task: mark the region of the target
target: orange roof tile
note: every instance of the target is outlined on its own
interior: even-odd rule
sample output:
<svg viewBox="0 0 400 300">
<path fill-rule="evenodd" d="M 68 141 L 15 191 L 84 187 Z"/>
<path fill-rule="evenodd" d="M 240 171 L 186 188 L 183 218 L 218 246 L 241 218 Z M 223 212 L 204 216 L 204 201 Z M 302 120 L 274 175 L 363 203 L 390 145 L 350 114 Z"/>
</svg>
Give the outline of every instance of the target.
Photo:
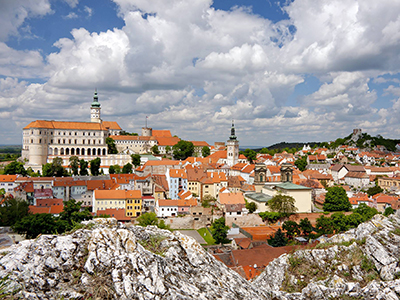
<svg viewBox="0 0 400 300">
<path fill-rule="evenodd" d="M 139 190 L 95 190 L 95 198 L 98 199 L 124 199 L 122 200 L 129 199 L 136 199 L 141 198 L 141 191 Z"/>
<path fill-rule="evenodd" d="M 87 183 L 87 189 L 90 190 L 107 190 L 111 189 L 114 184 L 114 181 L 110 179 L 111 180 L 88 180 Z"/>
<path fill-rule="evenodd" d="M 143 167 L 152 166 L 169 165 L 177 165 L 181 162 L 178 161 L 170 160 L 148 160 L 143 166 Z"/>
<path fill-rule="evenodd" d="M 180 178 L 187 179 L 187 175 L 184 169 L 170 169 L 169 172 L 170 177 L 175 178 Z"/>
<path fill-rule="evenodd" d="M 97 213 L 98 216 L 104 215 L 108 215 L 112 217 L 117 219 L 119 221 L 130 221 L 132 217 L 128 217 L 127 218 L 125 209 L 106 209 L 102 210 L 98 210 Z"/>
<path fill-rule="evenodd" d="M 163 200 L 159 199 L 158 202 L 158 206 L 178 206 L 179 200 Z"/>
<path fill-rule="evenodd" d="M 170 130 L 152 130 L 152 136 L 155 137 L 172 137 Z"/>
<path fill-rule="evenodd" d="M 192 142 L 195 147 L 202 147 L 206 146 L 208 147 L 210 146 L 207 142 L 203 141 L 189 141 Z"/>
<path fill-rule="evenodd" d="M 197 200 L 193 198 L 191 199 L 181 199 L 177 200 L 178 202 L 178 207 L 188 207 L 197 206 Z"/>
<path fill-rule="evenodd" d="M 116 122 L 104 121 L 102 123 L 86 122 L 80 122 L 58 121 L 37 120 L 32 122 L 22 129 L 38 128 L 51 129 L 56 129 L 79 130 L 106 130 L 110 129 L 121 130 L 121 127 Z"/>
<path fill-rule="evenodd" d="M 245 204 L 245 201 L 242 193 L 240 192 L 238 193 L 220 193 L 219 196 L 219 200 L 221 204 Z"/>
<path fill-rule="evenodd" d="M 0 182 L 15 182 L 16 178 L 17 180 L 18 175 L 0 175 Z"/>
<path fill-rule="evenodd" d="M 156 137 L 156 139 L 158 143 L 159 146 L 173 146 L 179 142 L 181 140 L 177 137 Z"/>
</svg>

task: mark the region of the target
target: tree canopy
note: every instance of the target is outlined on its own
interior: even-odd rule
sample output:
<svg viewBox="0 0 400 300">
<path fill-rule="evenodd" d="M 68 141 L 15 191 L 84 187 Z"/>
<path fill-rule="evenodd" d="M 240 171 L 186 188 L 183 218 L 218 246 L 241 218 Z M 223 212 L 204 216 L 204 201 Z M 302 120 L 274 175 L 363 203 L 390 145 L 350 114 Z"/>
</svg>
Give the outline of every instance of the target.
<svg viewBox="0 0 400 300">
<path fill-rule="evenodd" d="M 91 214 L 87 208 L 82 209 L 81 204 L 83 203 L 81 202 L 76 202 L 75 198 L 70 200 L 66 201 L 64 201 L 64 207 L 63 211 L 60 213 L 60 219 L 66 221 L 68 225 L 67 224 L 68 229 L 71 229 L 74 225 L 76 223 L 80 223 L 81 221 L 93 219 Z"/>
<path fill-rule="evenodd" d="M 323 205 L 324 212 L 325 211 L 350 211 L 352 207 L 348 197 L 345 190 L 341 187 L 339 186 L 335 186 L 327 189 L 328 191 L 325 196 L 325 201 Z"/>
<path fill-rule="evenodd" d="M 153 145 L 151 148 L 151 152 L 155 155 L 161 154 L 160 153 L 159 149 L 157 145 Z"/>
<path fill-rule="evenodd" d="M 218 219 L 217 219 L 212 223 L 211 230 L 212 235 L 216 243 L 217 244 L 221 244 L 225 242 L 226 241 L 227 233 L 229 229 L 229 228 L 225 223 L 225 219 L 226 218 L 222 217 Z"/>
<path fill-rule="evenodd" d="M 131 174 L 133 169 L 133 167 L 131 163 L 128 163 L 124 165 L 121 172 L 123 174 Z"/>
<path fill-rule="evenodd" d="M 46 163 L 45 166 L 44 164 L 42 170 L 44 178 L 45 177 L 57 177 L 68 176 L 68 172 L 64 169 L 62 165 L 63 163 L 63 159 L 59 157 L 55 157 L 52 162 L 53 163 Z"/>
<path fill-rule="evenodd" d="M 289 221 L 285 221 L 282 226 L 282 229 L 286 231 L 286 235 L 289 239 L 293 239 L 296 236 L 300 235 L 300 227 L 295 221 L 287 220 Z"/>
<path fill-rule="evenodd" d="M 25 176 L 27 175 L 27 171 L 25 170 L 24 165 L 23 163 L 16 161 L 14 161 L 4 167 L 4 174 L 13 175 L 19 174 L 23 176 Z"/>
<path fill-rule="evenodd" d="M 273 211 L 280 213 L 282 216 L 287 217 L 294 213 L 296 213 L 297 209 L 295 205 L 295 200 L 293 197 L 286 195 L 281 194 L 277 194 L 268 202 L 268 206 L 272 212 Z"/>
<path fill-rule="evenodd" d="M 65 232 L 67 229 L 67 222 L 51 215 L 52 214 L 45 213 L 41 214 L 33 214 L 26 216 L 16 223 L 13 227 L 14 231 L 20 234 L 25 234 L 27 239 L 31 239 L 35 238 L 40 234 L 57 234 Z"/>
<path fill-rule="evenodd" d="M 161 229 L 165 229 L 170 230 L 169 226 L 165 224 L 164 220 L 159 220 L 157 217 L 156 213 L 152 212 L 147 212 L 149 213 L 144 213 L 144 214 L 137 218 L 138 225 L 144 227 L 149 226 L 147 225 L 152 225 L 156 226 Z"/>
<path fill-rule="evenodd" d="M 99 169 L 100 171 L 101 159 L 98 157 L 90 161 L 90 171 L 93 176 L 98 176 L 100 174 Z"/>
<path fill-rule="evenodd" d="M 254 213 L 257 209 L 257 204 L 254 202 L 247 202 L 245 206 L 248 210 L 250 214 Z"/>
<path fill-rule="evenodd" d="M 295 162 L 296 167 L 302 172 L 306 170 L 307 162 L 307 156 L 304 156 L 304 157 L 297 159 Z"/>
<path fill-rule="evenodd" d="M 281 229 L 279 228 L 275 234 L 273 238 L 272 236 L 269 240 L 268 238 L 268 244 L 274 247 L 279 247 L 286 246 L 288 241 Z"/>
<path fill-rule="evenodd" d="M 180 141 L 172 147 L 173 151 L 173 155 L 174 159 L 179 160 L 184 160 L 187 158 L 192 156 L 194 151 L 194 146 L 192 142 L 182 140 Z"/>
<path fill-rule="evenodd" d="M 12 226 L 19 220 L 24 217 L 28 215 L 29 209 L 29 203 L 19 198 L 15 198 L 11 196 L 5 198 L 3 203 L 0 207 L 0 226 Z"/>
<path fill-rule="evenodd" d="M 252 163 L 256 160 L 257 153 L 254 150 L 250 149 L 245 149 L 245 152 L 244 150 L 243 154 L 251 164 Z"/>
<path fill-rule="evenodd" d="M 140 166 L 141 162 L 141 156 L 138 154 L 132 154 L 131 156 L 132 164 L 136 167 Z"/>
<path fill-rule="evenodd" d="M 118 152 L 116 147 L 115 142 L 112 138 L 108 137 L 107 137 L 105 141 L 107 145 L 108 149 L 108 154 L 117 154 Z"/>
<path fill-rule="evenodd" d="M 88 166 L 88 162 L 83 159 L 82 158 L 79 162 L 80 166 L 80 175 L 84 176 L 88 175 L 88 169 L 87 171 Z"/>
<path fill-rule="evenodd" d="M 69 159 L 70 165 L 72 172 L 73 175 L 79 175 L 79 158 L 76 156 L 71 156 Z"/>
<path fill-rule="evenodd" d="M 202 156 L 205 157 L 209 156 L 210 154 L 210 148 L 207 146 L 203 146 L 202 151 Z"/>
</svg>

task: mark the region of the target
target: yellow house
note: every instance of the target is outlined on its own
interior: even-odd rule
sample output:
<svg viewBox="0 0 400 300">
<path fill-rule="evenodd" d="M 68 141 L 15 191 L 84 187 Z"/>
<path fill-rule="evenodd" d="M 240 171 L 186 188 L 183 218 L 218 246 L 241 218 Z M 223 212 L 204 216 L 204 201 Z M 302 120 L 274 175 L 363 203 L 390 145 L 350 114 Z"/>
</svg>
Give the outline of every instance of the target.
<svg viewBox="0 0 400 300">
<path fill-rule="evenodd" d="M 125 216 L 131 217 L 140 216 L 142 208 L 141 190 L 95 190 L 93 193 L 93 205 L 92 205 L 94 214 L 99 210 L 114 209 L 125 209 Z"/>
<path fill-rule="evenodd" d="M 289 196 L 293 197 L 295 200 L 295 205 L 298 210 L 296 212 L 309 212 L 313 211 L 312 194 L 312 188 L 306 187 L 288 182 L 279 183 L 270 185 L 265 185 L 262 189 L 262 193 L 272 197 L 279 193 Z"/>
</svg>

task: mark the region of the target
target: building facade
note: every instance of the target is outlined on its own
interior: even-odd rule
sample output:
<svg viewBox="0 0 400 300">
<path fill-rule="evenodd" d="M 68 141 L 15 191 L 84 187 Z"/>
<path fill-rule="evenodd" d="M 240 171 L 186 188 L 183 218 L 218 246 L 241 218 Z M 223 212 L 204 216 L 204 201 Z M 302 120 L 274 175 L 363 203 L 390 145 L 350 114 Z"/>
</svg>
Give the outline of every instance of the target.
<svg viewBox="0 0 400 300">
<path fill-rule="evenodd" d="M 116 122 L 105 121 L 101 120 L 100 112 L 101 108 L 98 99 L 96 91 L 90 109 L 91 122 L 75 122 L 47 120 L 37 120 L 32 122 L 23 128 L 23 139 L 22 158 L 27 160 L 26 167 L 30 167 L 34 170 L 41 170 L 42 165 L 52 161 L 56 157 L 60 157 L 67 161 L 71 155 L 87 160 L 97 157 L 105 157 L 108 155 L 107 150 L 106 138 L 112 135 L 119 135 L 121 128 Z"/>
</svg>

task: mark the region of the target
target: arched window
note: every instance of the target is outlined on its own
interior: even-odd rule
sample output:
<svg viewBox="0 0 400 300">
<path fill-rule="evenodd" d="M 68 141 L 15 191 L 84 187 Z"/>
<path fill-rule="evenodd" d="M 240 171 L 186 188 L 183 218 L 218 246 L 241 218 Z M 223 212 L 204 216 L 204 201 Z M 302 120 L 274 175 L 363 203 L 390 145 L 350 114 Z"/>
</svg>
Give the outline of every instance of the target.
<svg viewBox="0 0 400 300">
<path fill-rule="evenodd" d="M 102 149 L 98 148 L 97 155 L 101 156 L 99 155 L 101 155 L 101 150 Z"/>
<path fill-rule="evenodd" d="M 87 155 L 91 155 L 91 149 L 89 147 L 87 150 Z"/>
<path fill-rule="evenodd" d="M 76 151 L 76 155 L 80 155 L 80 148 L 77 148 Z"/>
<path fill-rule="evenodd" d="M 81 155 L 85 155 L 85 150 L 86 149 L 82 148 Z"/>
<path fill-rule="evenodd" d="M 64 148 L 61 148 L 60 151 L 60 155 L 64 155 Z"/>
<path fill-rule="evenodd" d="M 54 151 L 54 155 L 56 155 L 57 157 L 58 153 L 58 148 L 55 148 Z"/>
<path fill-rule="evenodd" d="M 92 155 L 94 155 L 95 157 L 96 153 L 96 149 L 94 147 L 92 150 Z"/>
<path fill-rule="evenodd" d="M 103 155 L 106 155 L 106 149 L 104 147 L 103 151 Z"/>
<path fill-rule="evenodd" d="M 69 152 L 69 148 L 66 148 L 65 153 L 67 155 L 69 155 L 70 151 Z"/>
<path fill-rule="evenodd" d="M 75 148 L 71 148 L 71 155 L 75 155 Z"/>
</svg>

